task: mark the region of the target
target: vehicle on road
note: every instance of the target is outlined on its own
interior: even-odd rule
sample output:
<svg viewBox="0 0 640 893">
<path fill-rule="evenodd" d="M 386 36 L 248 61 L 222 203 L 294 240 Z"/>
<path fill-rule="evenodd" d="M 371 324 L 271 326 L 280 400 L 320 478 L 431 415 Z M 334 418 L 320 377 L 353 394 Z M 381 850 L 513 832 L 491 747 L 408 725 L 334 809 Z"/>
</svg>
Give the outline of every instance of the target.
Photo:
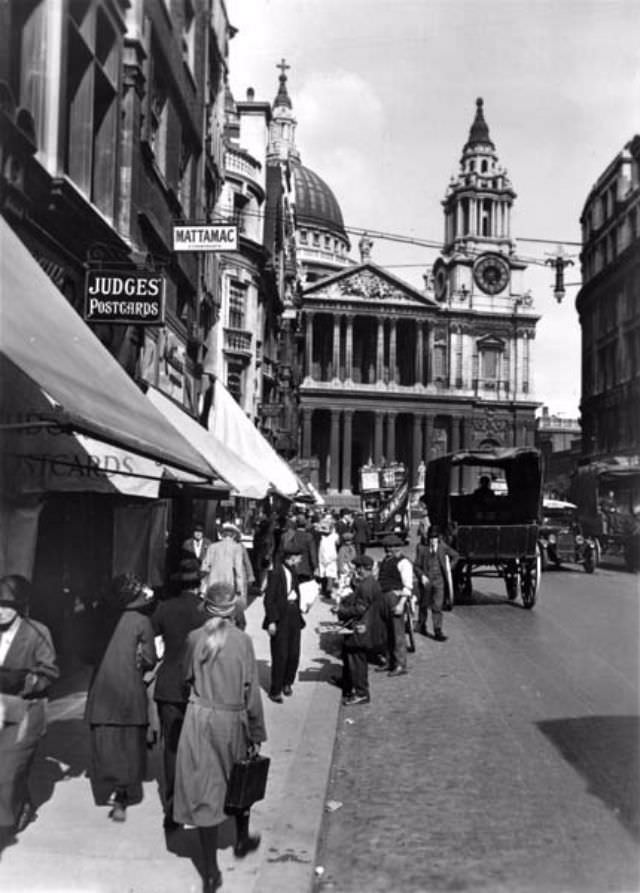
<svg viewBox="0 0 640 893">
<path fill-rule="evenodd" d="M 597 542 L 598 558 L 617 557 L 623 558 L 627 569 L 631 571 L 640 570 L 640 467 L 630 465 L 622 458 L 613 457 L 605 462 L 595 462 L 579 467 L 572 478 L 569 490 L 569 497 L 577 506 L 577 516 L 582 526 L 584 534 Z"/>
<path fill-rule="evenodd" d="M 431 523 L 439 527 L 444 538 L 461 556 L 454 573 L 454 602 L 470 601 L 473 592 L 472 581 L 473 576 L 496 576 L 504 579 L 508 600 L 514 600 L 520 595 L 525 608 L 532 609 L 538 594 L 541 575 L 541 552 L 539 544 L 542 475 L 540 452 L 531 447 L 460 451 L 437 458 L 428 463 L 426 472 L 425 499 Z M 462 482 L 470 476 L 461 472 L 466 468 L 473 468 L 477 476 L 495 477 L 502 482 L 497 492 L 488 487 L 482 491 L 465 492 Z"/>
<path fill-rule="evenodd" d="M 561 500 L 544 498 L 542 509 L 542 521 L 539 532 L 539 541 L 543 572 L 550 564 L 559 567 L 564 563 L 581 564 L 587 573 L 593 573 L 598 563 L 600 547 L 596 538 L 585 535 L 581 524 L 577 516 L 577 506 L 573 503 Z"/>
<path fill-rule="evenodd" d="M 360 486 L 361 508 L 371 531 L 370 544 L 379 543 L 387 534 L 396 534 L 406 543 L 409 537 L 410 524 L 408 504 L 409 498 L 408 471 L 403 463 L 393 463 L 388 465 L 379 465 L 369 464 L 360 469 Z"/>
</svg>

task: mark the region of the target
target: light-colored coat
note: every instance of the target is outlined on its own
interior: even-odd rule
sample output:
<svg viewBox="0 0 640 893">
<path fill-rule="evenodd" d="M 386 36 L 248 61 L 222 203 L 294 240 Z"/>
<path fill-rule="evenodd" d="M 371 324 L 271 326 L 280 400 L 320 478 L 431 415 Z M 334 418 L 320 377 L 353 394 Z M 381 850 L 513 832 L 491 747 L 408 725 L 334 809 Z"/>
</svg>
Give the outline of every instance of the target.
<svg viewBox="0 0 640 893">
<path fill-rule="evenodd" d="M 199 826 L 213 826 L 225 821 L 224 803 L 233 762 L 246 758 L 249 742 L 260 743 L 266 739 L 258 671 L 252 642 L 249 636 L 229 623 L 225 643 L 215 655 L 205 656 L 206 628 L 195 630 L 189 635 L 186 674 L 192 688 L 178 747 L 174 804 L 174 819 L 181 823 Z"/>
<path fill-rule="evenodd" d="M 243 547 L 234 539 L 225 535 L 221 540 L 209 546 L 201 563 L 201 570 L 207 573 L 202 582 L 203 592 L 215 582 L 226 582 L 232 585 L 235 593 L 243 599 L 246 599 L 247 587 L 247 581 L 243 553 Z"/>
</svg>

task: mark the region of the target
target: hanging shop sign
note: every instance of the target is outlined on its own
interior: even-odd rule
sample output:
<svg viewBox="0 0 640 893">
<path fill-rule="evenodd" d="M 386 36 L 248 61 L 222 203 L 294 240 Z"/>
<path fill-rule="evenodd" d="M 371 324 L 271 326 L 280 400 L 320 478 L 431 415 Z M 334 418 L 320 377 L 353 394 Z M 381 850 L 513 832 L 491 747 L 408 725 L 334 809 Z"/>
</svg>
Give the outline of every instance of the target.
<svg viewBox="0 0 640 893">
<path fill-rule="evenodd" d="M 84 318 L 87 322 L 151 326 L 164 324 L 166 283 L 163 276 L 145 272 L 91 270 L 86 274 L 85 287 Z"/>
<path fill-rule="evenodd" d="M 236 251 L 238 235 L 236 225 L 195 225 L 173 226 L 173 251 L 203 251 L 207 252 Z"/>
</svg>

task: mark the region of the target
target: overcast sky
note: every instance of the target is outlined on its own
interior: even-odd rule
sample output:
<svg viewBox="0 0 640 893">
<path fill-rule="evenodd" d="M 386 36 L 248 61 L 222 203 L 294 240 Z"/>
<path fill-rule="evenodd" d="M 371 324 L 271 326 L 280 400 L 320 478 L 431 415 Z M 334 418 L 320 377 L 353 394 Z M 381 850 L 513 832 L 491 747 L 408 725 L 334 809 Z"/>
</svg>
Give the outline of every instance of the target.
<svg viewBox="0 0 640 893">
<path fill-rule="evenodd" d="M 276 65 L 283 56 L 290 65 L 288 87 L 298 124 L 297 142 L 302 162 L 329 183 L 341 207 L 346 225 L 440 241 L 443 237 L 442 201 L 450 177 L 456 170 L 474 116 L 476 97 L 483 96 L 485 116 L 500 161 L 507 169 L 517 195 L 511 222 L 515 238 L 551 239 L 556 243 L 580 241 L 579 216 L 590 188 L 609 163 L 640 128 L 640 0 L 226 0 L 230 21 L 239 31 L 230 44 L 230 84 L 237 100 L 245 97 L 248 86 L 256 89 L 256 99 L 272 101 L 279 85 Z M 580 386 L 580 331 L 574 304 L 577 287 L 569 287 L 562 306 L 554 302 L 551 269 L 531 264 L 525 275 L 540 318 L 534 355 L 536 398 L 556 412 L 577 418 Z M 374 243 L 372 260 L 415 286 L 422 287 L 422 273 L 438 256 L 434 250 L 379 240 Z M 543 260 L 556 246 L 518 241 L 518 255 Z M 567 283 L 579 283 L 578 247 L 566 247 L 577 265 L 567 270 Z M 357 258 L 357 237 L 352 237 L 353 256 Z"/>
</svg>

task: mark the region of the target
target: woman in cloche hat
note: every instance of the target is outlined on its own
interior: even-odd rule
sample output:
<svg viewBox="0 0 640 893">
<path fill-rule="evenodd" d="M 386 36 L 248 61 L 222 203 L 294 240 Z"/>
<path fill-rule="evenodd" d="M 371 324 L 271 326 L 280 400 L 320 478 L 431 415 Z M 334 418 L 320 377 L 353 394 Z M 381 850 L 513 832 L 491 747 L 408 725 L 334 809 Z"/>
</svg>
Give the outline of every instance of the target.
<svg viewBox="0 0 640 893">
<path fill-rule="evenodd" d="M 30 583 L 20 575 L 9 575 L 0 579 L 0 849 L 11 840 L 14 833 L 23 830 L 33 816 L 27 781 L 38 743 L 46 728 L 45 697 L 49 684 L 59 676 L 51 635 L 46 627 L 28 617 Z"/>
<path fill-rule="evenodd" d="M 198 827 L 205 867 L 203 893 L 212 893 L 222 885 L 222 879 L 217 860 L 217 829 L 228 817 L 223 808 L 233 763 L 257 752 L 266 737 L 258 672 L 252 641 L 233 621 L 238 599 L 230 583 L 218 582 L 207 588 L 204 601 L 206 621 L 202 627 L 190 633 L 187 641 L 186 672 L 191 691 L 178 747 L 173 817 L 177 822 Z M 236 816 L 237 839 L 234 848 L 234 855 L 240 859 L 259 846 L 260 836 L 249 836 L 249 812 Z"/>
<path fill-rule="evenodd" d="M 117 822 L 125 822 L 127 805 L 140 800 L 146 767 L 146 737 L 148 721 L 147 695 L 143 675 L 155 665 L 157 659 L 151 622 L 148 614 L 154 598 L 153 590 L 132 573 L 124 573 L 114 580 L 102 623 L 103 638 L 98 645 L 96 667 L 88 692 L 85 716 L 90 725 L 91 756 L 89 774 L 96 803 L 100 805 L 110 799 L 114 803 L 108 817 Z"/>
</svg>

